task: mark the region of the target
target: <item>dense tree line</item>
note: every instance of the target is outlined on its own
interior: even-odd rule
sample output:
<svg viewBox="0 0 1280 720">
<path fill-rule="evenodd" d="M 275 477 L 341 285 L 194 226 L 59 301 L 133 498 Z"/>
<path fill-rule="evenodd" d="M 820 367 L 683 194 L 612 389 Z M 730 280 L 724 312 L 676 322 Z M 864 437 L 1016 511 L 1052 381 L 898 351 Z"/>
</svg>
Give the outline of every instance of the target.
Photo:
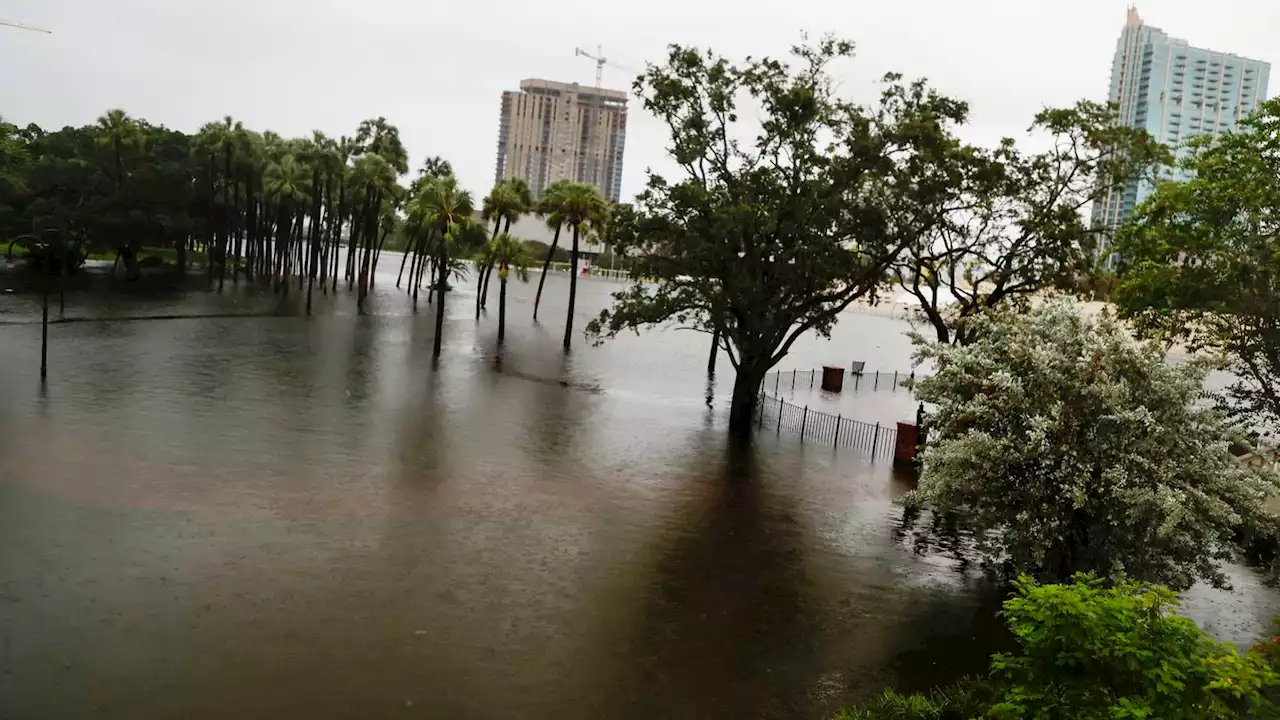
<svg viewBox="0 0 1280 720">
<path fill-rule="evenodd" d="M 569 259 L 576 270 L 580 234 L 601 232 L 610 209 L 593 186 L 564 182 L 555 184 L 540 198 L 533 198 L 526 184 L 518 180 L 501 181 L 478 206 L 470 192 L 460 187 L 447 160 L 428 157 L 408 186 L 400 184 L 410 166 L 397 128 L 384 118 L 364 120 L 352 135 L 334 138 L 317 131 L 303 138 L 285 138 L 270 131 L 255 132 L 229 117 L 207 124 L 191 135 L 136 119 L 119 109 L 109 111 L 91 125 L 48 132 L 33 124 L 21 129 L 0 119 L 0 238 L 37 261 L 58 262 L 71 271 L 92 253 L 113 253 L 127 278 L 139 275 L 138 257 L 144 248 L 173 250 L 176 274 L 185 277 L 192 268 L 192 252 L 200 252 L 207 286 L 221 292 L 229 281 L 269 285 L 278 293 L 304 292 L 309 315 L 314 292 L 337 292 L 343 284 L 363 311 L 389 236 L 404 253 L 397 281 L 417 304 L 423 285 L 438 299 L 435 350 L 440 352 L 446 290 L 475 263 L 478 278 L 477 317 L 487 304 L 489 279 L 497 268 L 501 289 L 499 338 L 505 336 L 505 290 L 510 271 L 527 278 L 528 253 L 520 242 L 507 235 L 512 222 L 533 211 L 557 231 L 568 229 L 574 237 Z M 564 347 L 570 349 L 577 277 L 571 283 Z M 542 277 L 556 251 L 554 246 L 547 250 Z M 494 224 L 491 235 L 476 215 Z"/>
</svg>

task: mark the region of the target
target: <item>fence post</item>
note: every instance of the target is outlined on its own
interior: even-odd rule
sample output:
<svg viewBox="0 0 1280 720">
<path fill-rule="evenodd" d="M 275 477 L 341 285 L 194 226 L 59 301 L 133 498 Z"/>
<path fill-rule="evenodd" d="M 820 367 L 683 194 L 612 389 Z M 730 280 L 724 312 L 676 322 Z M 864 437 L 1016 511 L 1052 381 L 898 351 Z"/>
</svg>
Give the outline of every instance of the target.
<svg viewBox="0 0 1280 720">
<path fill-rule="evenodd" d="M 775 371 L 775 394 L 777 394 L 778 389 L 780 381 L 780 371 Z"/>
<path fill-rule="evenodd" d="M 804 438 L 807 422 L 808 407 L 807 404 L 804 408 L 804 412 L 802 418 L 802 425 L 800 435 L 802 442 Z"/>
<path fill-rule="evenodd" d="M 857 373 L 859 374 L 855 374 L 855 392 L 857 392 L 859 388 L 861 373 Z"/>
<path fill-rule="evenodd" d="M 815 369 L 811 369 L 811 378 L 810 387 L 812 390 L 814 383 L 815 373 Z"/>
<path fill-rule="evenodd" d="M 796 371 L 794 368 L 793 370 L 792 389 L 794 390 L 796 382 Z"/>
<path fill-rule="evenodd" d="M 780 434 L 780 430 L 781 426 L 783 413 L 785 409 L 786 404 L 779 396 L 778 400 L 779 404 L 779 410 L 776 434 Z"/>
<path fill-rule="evenodd" d="M 758 424 L 758 428 L 762 428 L 764 416 L 764 406 L 765 392 L 761 387 L 758 411 L 759 415 Z"/>
<path fill-rule="evenodd" d="M 878 382 L 880 371 L 877 370 L 875 374 L 875 379 L 874 383 L 873 390 L 878 390 Z"/>
<path fill-rule="evenodd" d="M 896 391 L 896 390 L 898 383 L 898 371 L 895 370 L 894 374 L 894 378 L 893 391 L 897 392 Z"/>
<path fill-rule="evenodd" d="M 838 443 L 840 435 L 841 426 L 842 422 L 842 415 L 838 414 L 836 421 L 835 438 L 834 436 L 833 446 L 838 448 Z"/>
<path fill-rule="evenodd" d="M 878 438 L 880 430 L 880 425 L 877 421 L 875 429 L 871 451 L 872 460 L 874 461 L 876 454 L 878 446 Z"/>
</svg>

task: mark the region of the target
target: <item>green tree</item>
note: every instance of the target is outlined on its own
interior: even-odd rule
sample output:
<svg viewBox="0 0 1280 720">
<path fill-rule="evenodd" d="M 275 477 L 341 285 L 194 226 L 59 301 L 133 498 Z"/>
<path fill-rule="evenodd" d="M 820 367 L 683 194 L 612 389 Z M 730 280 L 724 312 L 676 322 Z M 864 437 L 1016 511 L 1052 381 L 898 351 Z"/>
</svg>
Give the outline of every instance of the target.
<svg viewBox="0 0 1280 720">
<path fill-rule="evenodd" d="M 582 232 L 600 229 L 606 221 L 609 207 L 607 202 L 600 194 L 595 186 L 582 183 L 571 183 L 560 189 L 558 196 L 558 211 L 564 222 L 572 231 L 572 239 L 570 269 L 570 288 L 563 347 L 566 352 L 570 350 L 573 331 L 580 251 L 579 240 Z"/>
<path fill-rule="evenodd" d="M 498 343 L 502 344 L 505 338 L 506 298 L 508 276 L 513 270 L 520 281 L 528 283 L 529 278 L 528 269 L 531 259 L 522 242 L 506 233 L 504 233 L 489 241 L 488 263 L 497 267 L 500 282 L 499 303 Z"/>
<path fill-rule="evenodd" d="M 512 222 L 518 220 L 521 215 L 528 211 L 529 207 L 517 190 L 508 181 L 504 180 L 495 185 L 482 202 L 481 216 L 483 220 L 493 222 L 492 238 L 496 239 L 503 228 L 504 220 L 508 231 Z M 484 302 L 485 292 L 485 281 L 492 264 L 487 263 L 477 268 L 477 286 L 475 310 L 475 318 L 479 319 Z"/>
<path fill-rule="evenodd" d="M 1200 406 L 1205 367 L 1193 361 L 1170 367 L 1157 346 L 1135 342 L 1113 318 L 1086 319 L 1074 303 L 1057 302 L 1023 312 L 1009 305 L 974 319 L 975 340 L 968 347 L 931 343 L 916 335 L 918 361 L 935 363 L 937 372 L 916 384 L 917 397 L 936 408 L 928 415 L 929 439 L 916 499 L 974 531 L 978 551 L 1011 574 L 1026 572 L 1046 581 L 1063 581 L 1080 570 L 1110 578 L 1126 575 L 1183 589 L 1200 579 L 1223 585 L 1219 563 L 1231 558 L 1238 534 L 1254 535 L 1278 521 L 1263 505 L 1269 495 L 1280 493 L 1276 475 L 1239 463 L 1228 450 L 1239 435 L 1217 410 Z"/>
<path fill-rule="evenodd" d="M 671 153 L 684 175 L 675 183 L 653 174 L 636 204 L 631 227 L 614 229 L 614 249 L 636 259 L 632 277 L 651 279 L 615 294 L 615 304 L 587 327 L 598 339 L 643 326 L 671 322 L 721 338 L 735 371 L 729 427 L 737 437 L 749 433 L 763 375 L 781 360 L 800 336 L 810 332 L 827 335 L 843 308 L 887 285 L 889 266 L 906 247 L 926 234 L 955 193 L 963 166 L 952 159 L 960 146 L 949 129 L 966 118 L 967 106 L 930 91 L 921 81 L 905 86 L 891 74 L 877 106 L 868 109 L 838 97 L 828 67 L 852 54 L 852 44 L 827 38 L 817 44 L 793 48 L 793 64 L 764 57 L 736 65 L 716 55 L 673 45 L 664 66 L 652 66 L 635 84 L 646 108 L 668 127 Z M 745 119 L 740 118 L 738 103 L 748 101 Z"/>
<path fill-rule="evenodd" d="M 561 200 L 565 187 L 572 183 L 565 180 L 560 180 L 550 184 L 544 191 L 542 196 L 534 206 L 534 211 L 554 233 L 552 242 L 548 248 L 544 260 L 536 293 L 532 319 L 537 322 L 537 315 L 548 269 L 556 253 L 561 232 L 564 225 L 564 216 L 561 210 Z"/>
<path fill-rule="evenodd" d="M 437 305 L 435 335 L 433 341 L 433 356 L 438 357 L 442 349 L 443 325 L 445 314 L 445 291 L 448 275 L 452 271 L 450 231 L 456 226 L 470 220 L 474 212 L 474 202 L 470 192 L 460 188 L 456 178 L 448 176 L 424 184 L 419 195 L 411 202 L 410 213 L 418 215 L 424 227 L 430 228 L 436 234 L 435 255 L 437 278 L 435 284 Z"/>
<path fill-rule="evenodd" d="M 1170 153 L 1143 130 L 1117 124 L 1114 109 L 1084 100 L 1069 108 L 1044 110 L 1037 114 L 1030 131 L 1049 136 L 1051 149 L 1037 154 L 1019 151 L 1008 137 L 994 152 L 965 148 L 956 155 L 965 168 L 959 201 L 931 229 L 922 242 L 910 245 L 893 267 L 899 283 L 917 302 L 940 342 L 966 343 L 972 339 L 970 318 L 1005 301 L 1025 305 L 1034 294 L 1049 288 L 1070 289 L 1094 272 L 1098 229 L 1085 225 L 1082 210 L 1137 178 L 1153 178 Z"/>
<path fill-rule="evenodd" d="M 1186 183 L 1165 183 L 1137 209 L 1129 223 L 1118 235 L 1115 249 L 1120 275 L 1114 301 L 1142 333 L 1169 342 L 1184 342 L 1191 350 L 1224 354 L 1234 379 L 1225 396 L 1228 409 L 1261 433 L 1280 433 L 1280 279 L 1280 99 L 1272 99 L 1234 133 L 1196 141 L 1181 166 L 1195 177 Z"/>
</svg>

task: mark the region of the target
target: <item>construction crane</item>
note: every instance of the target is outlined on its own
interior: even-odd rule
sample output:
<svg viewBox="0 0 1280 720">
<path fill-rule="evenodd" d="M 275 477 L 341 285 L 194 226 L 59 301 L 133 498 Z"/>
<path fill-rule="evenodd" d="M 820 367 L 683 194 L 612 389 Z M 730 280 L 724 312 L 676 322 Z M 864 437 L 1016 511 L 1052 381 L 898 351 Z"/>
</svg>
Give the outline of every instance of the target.
<svg viewBox="0 0 1280 720">
<path fill-rule="evenodd" d="M 52 34 L 52 31 L 41 28 L 3 20 L 0 20 L 0 26 L 4 26 L 46 34 Z"/>
<path fill-rule="evenodd" d="M 599 186 L 603 186 L 598 180 L 600 165 L 597 161 L 596 127 L 599 123 L 604 101 L 602 89 L 603 70 L 606 64 L 630 73 L 635 71 L 611 61 L 604 56 L 602 46 L 598 45 L 595 55 L 580 47 L 575 47 L 575 57 L 585 57 L 594 61 L 596 65 L 595 79 L 596 99 L 596 113 L 588 128 L 588 150 L 591 161 L 590 166 L 591 173 L 590 182 Z"/>
</svg>

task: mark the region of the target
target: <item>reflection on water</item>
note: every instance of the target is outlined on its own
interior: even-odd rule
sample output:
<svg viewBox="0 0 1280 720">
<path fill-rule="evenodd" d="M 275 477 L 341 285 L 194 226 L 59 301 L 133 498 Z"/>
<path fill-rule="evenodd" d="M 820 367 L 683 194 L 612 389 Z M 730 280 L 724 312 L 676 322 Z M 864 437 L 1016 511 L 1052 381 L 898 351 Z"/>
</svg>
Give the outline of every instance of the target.
<svg viewBox="0 0 1280 720">
<path fill-rule="evenodd" d="M 451 293 L 445 355 L 432 367 L 433 314 L 423 300 L 418 317 L 385 275 L 362 318 L 348 295 L 317 300 L 317 317 L 300 318 L 268 294 L 180 295 L 93 305 L 73 296 L 68 311 L 84 316 L 264 308 L 284 317 L 84 323 L 51 327 L 50 383 L 38 386 L 38 325 L 0 328 L 0 717 L 60 717 L 818 717 L 889 684 L 918 689 L 973 669 L 1003 639 L 992 611 L 999 598 L 941 556 L 916 556 L 893 534 L 900 516 L 891 503 L 910 481 L 853 453 L 766 434 L 749 450 L 729 445 L 723 427 L 731 371 L 724 365 L 711 385 L 705 379 L 706 337 L 669 331 L 561 353 L 564 277 L 549 278 L 541 325 L 527 322 L 529 288 L 514 284 L 505 351 L 497 355 L 494 318 L 475 324 L 467 288 Z M 811 337 L 799 343 L 797 367 L 881 352 L 886 366 L 907 364 L 901 326 L 883 318 L 849 315 L 829 342 Z M 1275 599 L 1255 586 L 1246 595 L 1197 595 L 1198 611 L 1221 637 L 1249 639 Z M 604 305 L 612 284 L 580 282 L 583 319 Z M 21 320 L 30 299 L 6 298 L 0 311 Z"/>
</svg>

